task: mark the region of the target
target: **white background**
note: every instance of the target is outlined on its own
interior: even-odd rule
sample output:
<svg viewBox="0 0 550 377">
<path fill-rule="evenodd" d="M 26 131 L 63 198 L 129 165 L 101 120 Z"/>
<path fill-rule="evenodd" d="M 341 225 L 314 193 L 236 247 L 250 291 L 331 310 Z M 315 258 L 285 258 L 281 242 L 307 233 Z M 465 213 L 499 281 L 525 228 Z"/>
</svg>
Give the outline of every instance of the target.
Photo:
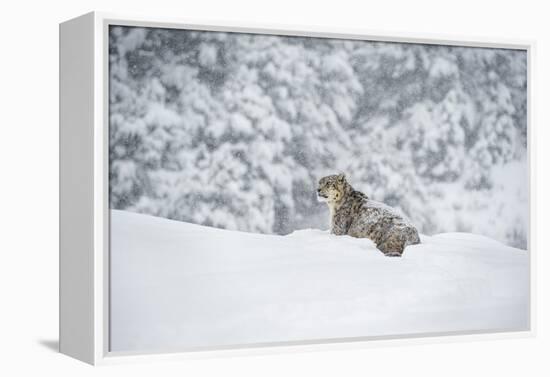
<svg viewBox="0 0 550 377">
<path fill-rule="evenodd" d="M 258 1 L 162 0 L 30 1 L 21 0 L 1 4 L 0 63 L 1 112 L 0 125 L 0 222 L 0 283 L 2 305 L 0 326 L 1 346 L 0 375 L 20 375 L 54 374 L 62 376 L 111 375 L 211 375 L 265 376 L 296 375 L 408 375 L 437 376 L 492 375 L 506 376 L 519 375 L 540 376 L 549 374 L 550 331 L 548 327 L 548 267 L 545 210 L 549 209 L 546 194 L 549 190 L 546 162 L 548 158 L 548 121 L 550 42 L 549 12 L 542 1 L 494 1 L 464 0 L 451 2 L 418 0 L 404 1 L 383 0 L 374 2 L 341 0 L 332 2 L 285 0 Z M 54 352 L 57 345 L 58 309 L 58 23 L 91 10 L 100 10 L 149 15 L 181 17 L 198 21 L 218 20 L 354 28 L 386 32 L 402 32 L 433 33 L 438 35 L 536 39 L 537 43 L 535 62 L 535 111 L 533 121 L 537 135 L 537 217 L 538 335 L 533 339 L 506 340 L 389 347 L 354 350 L 243 357 L 123 366 L 93 368 Z"/>
</svg>

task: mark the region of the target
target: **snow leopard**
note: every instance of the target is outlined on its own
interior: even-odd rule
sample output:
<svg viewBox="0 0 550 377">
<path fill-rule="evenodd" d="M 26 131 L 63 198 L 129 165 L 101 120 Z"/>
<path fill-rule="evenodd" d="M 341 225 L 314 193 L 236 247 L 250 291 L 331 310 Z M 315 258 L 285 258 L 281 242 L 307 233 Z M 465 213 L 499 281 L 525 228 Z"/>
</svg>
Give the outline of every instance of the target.
<svg viewBox="0 0 550 377">
<path fill-rule="evenodd" d="M 337 235 L 347 235 L 358 238 L 367 238 L 374 242 L 379 250 L 387 256 L 401 256 L 404 250 L 408 245 L 419 244 L 420 240 L 417 229 L 402 215 L 396 210 L 382 203 L 370 199 L 363 193 L 354 189 L 347 181 L 344 174 L 326 176 L 320 179 L 317 194 L 318 200 L 327 203 L 330 213 L 331 233 Z"/>
</svg>

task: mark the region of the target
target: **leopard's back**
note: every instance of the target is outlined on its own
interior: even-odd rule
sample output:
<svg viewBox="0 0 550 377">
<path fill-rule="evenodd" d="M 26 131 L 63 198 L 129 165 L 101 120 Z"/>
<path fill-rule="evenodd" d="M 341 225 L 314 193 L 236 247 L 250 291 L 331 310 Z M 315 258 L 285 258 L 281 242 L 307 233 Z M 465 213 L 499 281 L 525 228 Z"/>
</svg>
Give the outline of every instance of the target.
<svg viewBox="0 0 550 377">
<path fill-rule="evenodd" d="M 387 255 L 396 256 L 401 255 L 406 246 L 419 243 L 420 239 L 417 230 L 407 218 L 397 210 L 382 203 L 370 199 L 365 195 L 355 190 L 351 196 L 350 201 L 346 200 L 346 202 L 342 207 L 344 217 L 341 221 L 347 221 L 349 224 L 346 234 L 358 238 L 367 238 L 373 241 L 381 251 Z"/>
</svg>

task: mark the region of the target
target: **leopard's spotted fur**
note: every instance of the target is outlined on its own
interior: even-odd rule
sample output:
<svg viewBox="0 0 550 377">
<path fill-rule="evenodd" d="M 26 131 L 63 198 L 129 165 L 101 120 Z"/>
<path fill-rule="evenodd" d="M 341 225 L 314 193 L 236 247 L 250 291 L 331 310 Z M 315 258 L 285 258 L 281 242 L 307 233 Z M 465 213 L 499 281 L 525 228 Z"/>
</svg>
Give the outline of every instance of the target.
<svg viewBox="0 0 550 377">
<path fill-rule="evenodd" d="M 358 238 L 367 238 L 373 241 L 379 250 L 388 256 L 401 256 L 406 246 L 420 243 L 420 239 L 416 228 L 407 220 L 395 210 L 381 203 L 371 200 L 364 194 L 355 190 L 346 180 L 344 174 L 323 177 L 319 182 L 317 193 L 320 200 L 325 201 L 329 207 L 331 220 L 331 233 L 338 235 L 348 235 Z"/>
</svg>

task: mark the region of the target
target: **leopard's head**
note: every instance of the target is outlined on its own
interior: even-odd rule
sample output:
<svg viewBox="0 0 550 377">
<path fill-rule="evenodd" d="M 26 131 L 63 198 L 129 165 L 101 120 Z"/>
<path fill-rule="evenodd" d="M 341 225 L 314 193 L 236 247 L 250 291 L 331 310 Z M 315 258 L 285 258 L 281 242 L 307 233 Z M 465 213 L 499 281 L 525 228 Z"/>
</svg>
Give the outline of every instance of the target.
<svg viewBox="0 0 550 377">
<path fill-rule="evenodd" d="M 339 174 L 337 175 L 331 175 L 324 177 L 319 180 L 319 184 L 317 190 L 317 197 L 319 201 L 330 203 L 336 203 L 340 201 L 345 194 L 348 184 L 346 178 L 344 174 Z"/>
</svg>

